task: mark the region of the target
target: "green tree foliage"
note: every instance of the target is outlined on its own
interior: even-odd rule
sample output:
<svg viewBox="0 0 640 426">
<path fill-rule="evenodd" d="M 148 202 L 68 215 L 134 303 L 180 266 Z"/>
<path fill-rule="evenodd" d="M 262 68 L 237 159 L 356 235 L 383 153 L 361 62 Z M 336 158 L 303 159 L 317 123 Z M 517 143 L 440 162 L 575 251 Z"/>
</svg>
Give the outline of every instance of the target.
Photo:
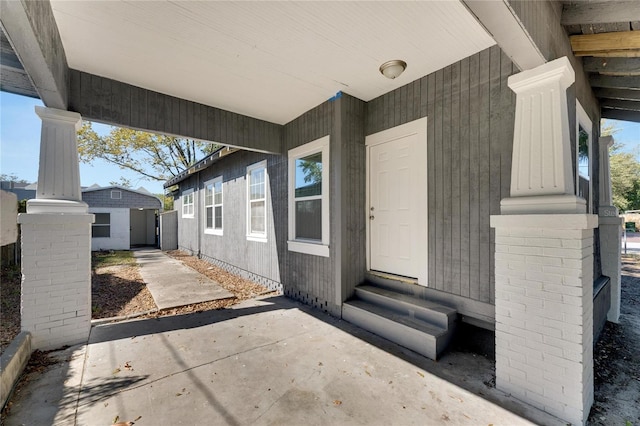
<svg viewBox="0 0 640 426">
<path fill-rule="evenodd" d="M 8 181 L 17 183 L 21 183 L 28 184 L 29 182 L 23 179 L 19 178 L 18 177 L 17 175 L 13 173 L 9 174 L 3 174 L 5 173 L 1 174 L 0 175 L 0 181 Z"/>
<path fill-rule="evenodd" d="M 619 144 L 615 143 L 611 149 L 610 162 L 610 166 L 613 204 L 621 211 L 640 209 L 640 164 L 633 153 L 620 152 L 621 148 Z"/>
<path fill-rule="evenodd" d="M 118 166 L 122 169 L 127 169 L 135 172 L 144 178 L 157 181 L 165 181 L 185 170 L 199 160 L 219 147 L 210 143 L 155 134 L 124 128 L 113 127 L 109 134 L 105 136 L 100 136 L 94 131 L 90 122 L 84 122 L 82 127 L 78 133 L 78 143 L 79 157 L 82 162 L 89 163 L 96 159 L 101 159 Z"/>
<path fill-rule="evenodd" d="M 622 144 L 615 142 L 610 149 L 610 170 L 612 193 L 612 201 L 619 211 L 633 210 L 640 209 L 640 163 L 634 153 L 622 152 L 623 146 Z M 613 135 L 620 130 L 616 125 L 606 120 L 602 120 L 601 125 L 601 132 L 602 136 L 609 136 Z"/>
</svg>

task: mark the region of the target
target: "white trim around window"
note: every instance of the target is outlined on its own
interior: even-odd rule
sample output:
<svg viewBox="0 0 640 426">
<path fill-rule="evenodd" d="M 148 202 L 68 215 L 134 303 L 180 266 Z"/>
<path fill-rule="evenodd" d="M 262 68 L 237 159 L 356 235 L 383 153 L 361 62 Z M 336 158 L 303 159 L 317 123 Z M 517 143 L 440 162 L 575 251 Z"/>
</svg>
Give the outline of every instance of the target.
<svg viewBox="0 0 640 426">
<path fill-rule="evenodd" d="M 576 100 L 576 171 L 575 175 L 576 195 L 587 200 L 587 213 L 591 213 L 593 209 L 593 163 L 592 122 L 588 115 L 578 100 Z M 580 177 L 588 181 L 588 193 L 581 192 Z M 581 146 L 580 140 L 581 136 L 581 128 L 587 135 L 586 146 Z"/>
<path fill-rule="evenodd" d="M 267 242 L 267 224 L 268 198 L 267 194 L 268 188 L 267 160 L 262 161 L 248 166 L 246 170 L 247 194 L 247 240 L 262 242 Z"/>
<path fill-rule="evenodd" d="M 194 218 L 194 189 L 188 189 L 183 191 L 181 195 L 182 209 L 182 218 Z"/>
<path fill-rule="evenodd" d="M 329 153 L 330 137 L 326 136 L 290 150 L 288 154 L 289 163 L 288 202 L 288 219 L 289 227 L 288 250 L 308 254 L 326 257 L 330 255 L 329 244 L 330 240 Z"/>
<path fill-rule="evenodd" d="M 219 176 L 214 179 L 204 183 L 204 234 L 223 235 L 223 183 L 222 176 Z"/>
</svg>

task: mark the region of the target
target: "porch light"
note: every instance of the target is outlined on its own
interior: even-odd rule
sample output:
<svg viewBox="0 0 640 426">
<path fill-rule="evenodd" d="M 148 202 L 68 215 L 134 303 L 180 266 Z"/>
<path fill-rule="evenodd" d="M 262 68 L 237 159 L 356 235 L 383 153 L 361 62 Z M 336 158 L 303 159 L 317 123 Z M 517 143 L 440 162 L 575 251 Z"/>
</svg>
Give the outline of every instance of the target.
<svg viewBox="0 0 640 426">
<path fill-rule="evenodd" d="M 403 73 L 407 66 L 406 62 L 399 60 L 391 60 L 382 64 L 379 69 L 382 74 L 386 77 L 390 79 L 395 79 Z"/>
</svg>

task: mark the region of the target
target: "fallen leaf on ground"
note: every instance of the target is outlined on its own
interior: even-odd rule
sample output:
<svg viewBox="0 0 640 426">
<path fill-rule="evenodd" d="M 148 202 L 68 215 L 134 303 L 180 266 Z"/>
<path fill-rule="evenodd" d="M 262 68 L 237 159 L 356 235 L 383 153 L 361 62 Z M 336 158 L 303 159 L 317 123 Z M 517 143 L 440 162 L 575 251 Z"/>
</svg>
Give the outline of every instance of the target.
<svg viewBox="0 0 640 426">
<path fill-rule="evenodd" d="M 425 377 L 424 374 L 418 371 L 417 374 L 422 377 L 424 378 Z"/>
<path fill-rule="evenodd" d="M 335 400 L 333 401 L 334 405 L 338 406 L 342 404 L 342 401 L 340 400 Z"/>
</svg>

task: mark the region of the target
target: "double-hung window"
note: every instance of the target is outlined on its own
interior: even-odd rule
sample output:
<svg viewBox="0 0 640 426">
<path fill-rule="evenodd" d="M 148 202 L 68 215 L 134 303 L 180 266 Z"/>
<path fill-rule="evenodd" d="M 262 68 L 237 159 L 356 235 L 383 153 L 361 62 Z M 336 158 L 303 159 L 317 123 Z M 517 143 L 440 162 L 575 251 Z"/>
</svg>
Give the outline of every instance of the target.
<svg viewBox="0 0 640 426">
<path fill-rule="evenodd" d="M 266 165 L 266 160 L 247 167 L 246 179 L 247 181 L 247 238 L 251 240 L 260 241 L 266 241 L 267 235 L 267 183 L 268 177 Z"/>
<path fill-rule="evenodd" d="M 223 234 L 223 194 L 222 175 L 210 181 L 205 183 L 205 233 L 221 235 Z"/>
<path fill-rule="evenodd" d="M 296 148 L 289 151 L 289 233 L 288 250 L 328 257 L 329 251 L 329 135 Z"/>
<path fill-rule="evenodd" d="M 194 193 L 193 189 L 189 189 L 182 193 L 182 214 L 183 218 L 194 218 Z"/>
</svg>

